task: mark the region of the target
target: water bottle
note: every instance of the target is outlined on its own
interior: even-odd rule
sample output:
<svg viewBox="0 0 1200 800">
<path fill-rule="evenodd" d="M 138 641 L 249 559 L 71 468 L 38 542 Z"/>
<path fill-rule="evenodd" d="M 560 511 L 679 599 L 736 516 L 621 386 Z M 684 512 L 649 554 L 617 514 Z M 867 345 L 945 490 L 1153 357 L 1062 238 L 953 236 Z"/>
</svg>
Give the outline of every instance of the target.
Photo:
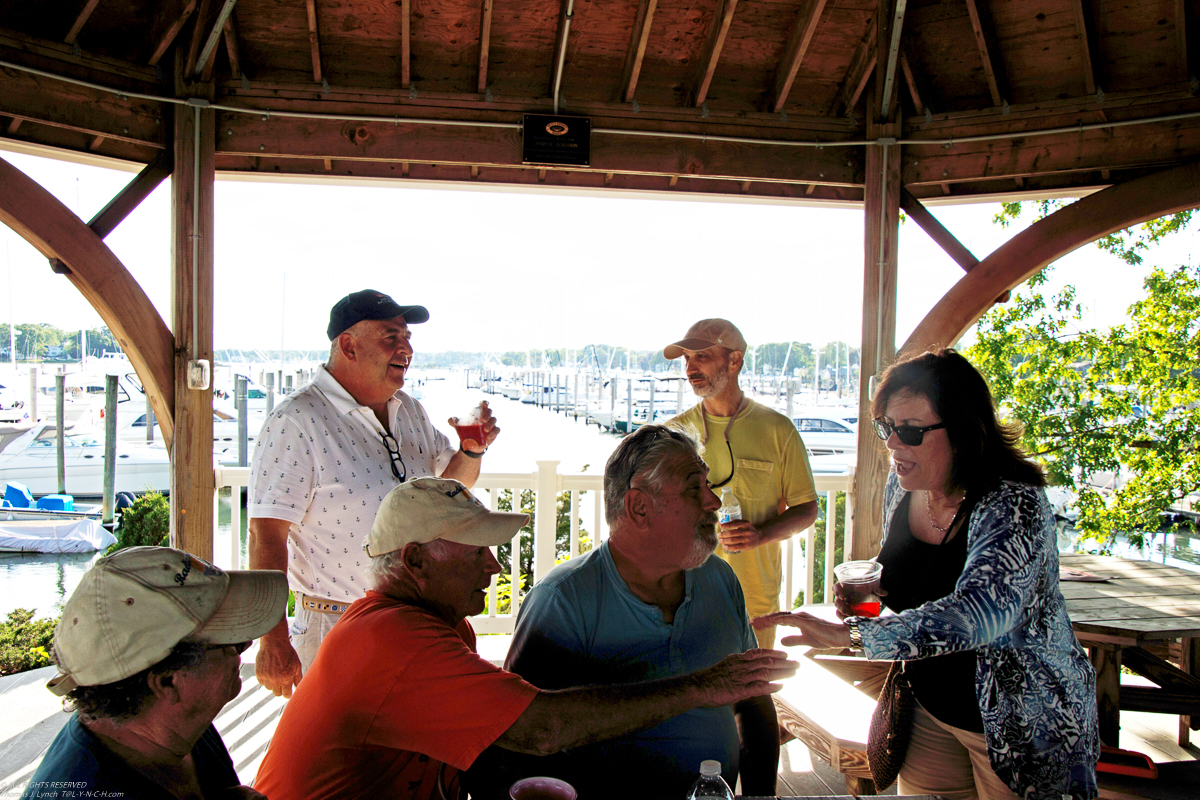
<svg viewBox="0 0 1200 800">
<path fill-rule="evenodd" d="M 721 506 L 718 512 L 719 523 L 724 523 L 742 520 L 741 508 L 738 499 L 734 496 L 730 487 L 723 487 L 721 491 Z"/>
<path fill-rule="evenodd" d="M 700 777 L 693 785 L 686 800 L 733 800 L 733 794 L 721 775 L 721 762 L 714 760 L 704 760 L 700 768 Z"/>
</svg>

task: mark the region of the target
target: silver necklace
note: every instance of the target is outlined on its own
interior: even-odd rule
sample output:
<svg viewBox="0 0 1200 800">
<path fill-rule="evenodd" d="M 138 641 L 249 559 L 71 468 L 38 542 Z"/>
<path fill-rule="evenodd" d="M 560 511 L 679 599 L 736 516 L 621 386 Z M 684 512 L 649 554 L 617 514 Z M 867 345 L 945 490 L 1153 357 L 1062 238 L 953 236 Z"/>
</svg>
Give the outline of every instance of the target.
<svg viewBox="0 0 1200 800">
<path fill-rule="evenodd" d="M 957 516 L 958 509 L 961 505 L 961 499 L 955 507 L 955 516 L 946 527 L 939 526 L 935 520 L 934 513 L 931 506 L 931 494 L 928 490 L 926 493 L 926 506 L 931 526 L 937 531 L 947 535 Z"/>
</svg>

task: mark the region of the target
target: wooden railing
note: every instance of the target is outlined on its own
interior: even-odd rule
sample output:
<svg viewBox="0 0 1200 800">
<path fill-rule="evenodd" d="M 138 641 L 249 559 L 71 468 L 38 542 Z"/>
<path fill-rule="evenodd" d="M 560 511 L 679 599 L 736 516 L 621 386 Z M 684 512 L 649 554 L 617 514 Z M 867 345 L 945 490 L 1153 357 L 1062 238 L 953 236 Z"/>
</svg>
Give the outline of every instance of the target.
<svg viewBox="0 0 1200 800">
<path fill-rule="evenodd" d="M 603 511 L 603 480 L 600 474 L 558 473 L 559 460 L 537 461 L 538 469 L 530 473 L 482 473 L 474 486 L 474 494 L 492 510 L 499 510 L 500 493 L 509 489 L 515 506 L 519 508 L 521 491 L 534 491 L 534 512 L 532 539 L 534 584 L 541 579 L 557 564 L 557 506 L 560 493 L 570 492 L 569 557 L 581 554 L 581 520 L 586 516 L 592 526 L 586 529 L 590 549 L 609 537 Z M 801 533 L 805 546 L 800 548 L 798 536 L 784 543 L 783 558 L 784 577 L 781 592 L 781 606 L 788 610 L 802 586 L 806 603 L 831 601 L 836 548 L 828 543 L 825 549 L 823 598 L 813 599 L 813 592 L 817 565 L 802 554 L 815 552 L 816 525 Z M 478 633 L 512 633 L 524 589 L 519 579 L 521 546 L 528 533 L 521 531 L 511 543 L 508 573 L 494 577 L 488 595 L 488 611 L 472 619 L 473 626 Z M 826 543 L 834 542 L 837 522 L 837 494 L 847 493 L 845 533 L 850 534 L 853 475 L 815 475 L 816 488 L 825 498 L 829 512 L 819 524 L 824 524 Z M 222 467 L 215 470 L 217 488 L 230 487 L 235 493 L 249 482 L 249 469 L 244 467 Z M 231 535 L 228 553 L 214 555 L 218 565 L 243 569 L 239 536 Z M 506 580 L 510 588 L 509 607 L 505 614 L 498 613 L 501 577 Z M 230 502 L 230 531 L 240 531 L 242 510 L 239 502 Z"/>
</svg>

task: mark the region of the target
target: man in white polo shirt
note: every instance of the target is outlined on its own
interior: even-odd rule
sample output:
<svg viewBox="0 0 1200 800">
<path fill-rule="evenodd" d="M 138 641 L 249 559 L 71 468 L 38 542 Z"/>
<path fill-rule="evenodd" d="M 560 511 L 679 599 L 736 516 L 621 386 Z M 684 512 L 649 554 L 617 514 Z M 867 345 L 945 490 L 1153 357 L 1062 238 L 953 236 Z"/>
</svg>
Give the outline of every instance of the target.
<svg viewBox="0 0 1200 800">
<path fill-rule="evenodd" d="M 311 663 L 325 634 L 352 602 L 364 596 L 366 561 L 361 548 L 384 496 L 399 483 L 426 475 L 452 478 L 472 487 L 480 472 L 480 459 L 499 431 L 485 402 L 482 413 L 486 442 L 464 439 L 457 452 L 445 435 L 434 428 L 421 404 L 401 390 L 413 353 L 408 325 L 427 322 L 429 312 L 422 306 L 402 306 L 381 292 L 363 290 L 346 296 L 332 308 L 327 333 L 332 343 L 329 359 L 310 383 L 283 401 L 268 418 L 255 444 L 249 491 L 249 554 L 251 569 L 285 569 L 296 598 L 295 618 L 290 630 L 285 620 L 261 639 L 256 664 L 256 679 L 276 694 L 288 697 Z"/>
</svg>

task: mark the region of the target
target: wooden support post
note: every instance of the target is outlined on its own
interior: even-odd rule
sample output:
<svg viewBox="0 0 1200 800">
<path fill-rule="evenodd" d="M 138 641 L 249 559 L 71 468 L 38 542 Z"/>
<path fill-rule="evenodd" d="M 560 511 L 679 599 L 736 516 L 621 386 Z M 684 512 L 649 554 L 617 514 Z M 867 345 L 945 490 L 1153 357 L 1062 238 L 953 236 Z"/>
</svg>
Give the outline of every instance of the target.
<svg viewBox="0 0 1200 800">
<path fill-rule="evenodd" d="M 1189 675 L 1200 677 L 1200 638 L 1190 638 L 1186 637 L 1181 639 L 1181 650 L 1180 669 Z M 1200 730 L 1200 716 L 1188 715 L 1181 715 L 1179 724 L 1178 743 L 1181 747 L 1187 747 L 1190 743 L 1190 730 Z"/>
<path fill-rule="evenodd" d="M 213 395 L 211 389 L 188 389 L 188 362 L 196 358 L 212 361 L 213 299 L 215 111 L 184 106 L 175 113 L 175 158 L 173 178 L 172 328 L 175 342 L 175 435 L 172 442 L 171 533 L 172 545 L 209 561 L 213 558 L 214 506 L 215 483 L 212 456 Z M 182 88 L 184 94 L 202 89 L 195 85 Z"/>
<path fill-rule="evenodd" d="M 1119 711 L 1121 648 L 1117 645 L 1095 642 L 1086 642 L 1089 656 L 1096 673 L 1099 731 L 1101 742 L 1114 747 L 1119 746 Z"/>
<path fill-rule="evenodd" d="M 887 469 L 887 455 L 870 422 L 872 376 L 878 376 L 895 356 L 896 286 L 901 178 L 901 146 L 894 144 L 875 144 L 866 147 L 864 210 L 864 265 L 861 366 L 859 398 L 860 417 L 852 533 L 846 545 L 846 559 L 868 559 L 877 555 L 882 537 L 880 512 Z M 867 138 L 878 141 L 895 140 L 900 134 L 899 120 L 879 125 L 872 114 L 868 119 Z M 867 108 L 876 108 L 872 100 Z"/>
</svg>

